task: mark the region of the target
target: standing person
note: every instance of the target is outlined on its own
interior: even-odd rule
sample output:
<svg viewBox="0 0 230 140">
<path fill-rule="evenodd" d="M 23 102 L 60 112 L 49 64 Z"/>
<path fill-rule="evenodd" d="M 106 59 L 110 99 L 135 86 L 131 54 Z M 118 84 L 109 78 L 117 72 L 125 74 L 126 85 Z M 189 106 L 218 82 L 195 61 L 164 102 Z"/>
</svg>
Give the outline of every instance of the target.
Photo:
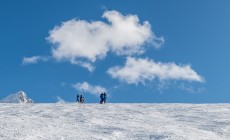
<svg viewBox="0 0 230 140">
<path fill-rule="evenodd" d="M 105 104 L 106 102 L 107 96 L 106 92 L 104 92 L 103 101 Z"/>
<path fill-rule="evenodd" d="M 106 102 L 107 96 L 105 92 L 102 92 L 100 96 L 100 100 L 101 98 L 100 103 L 101 104 L 105 104 Z"/>
<path fill-rule="evenodd" d="M 80 94 L 78 92 L 76 100 L 78 102 L 80 102 Z"/>
<path fill-rule="evenodd" d="M 84 98 L 82 94 L 80 96 L 80 103 L 84 103 Z"/>
<path fill-rule="evenodd" d="M 100 95 L 100 104 L 104 103 L 103 102 L 103 91 Z"/>
</svg>

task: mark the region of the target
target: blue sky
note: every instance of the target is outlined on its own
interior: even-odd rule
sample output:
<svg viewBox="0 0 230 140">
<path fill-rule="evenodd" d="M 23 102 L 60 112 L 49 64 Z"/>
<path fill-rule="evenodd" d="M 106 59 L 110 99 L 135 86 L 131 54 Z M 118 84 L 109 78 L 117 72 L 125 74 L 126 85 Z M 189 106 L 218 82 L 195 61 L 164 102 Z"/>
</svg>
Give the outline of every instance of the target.
<svg viewBox="0 0 230 140">
<path fill-rule="evenodd" d="M 58 1 L 50 0 L 32 1 L 26 0 L 18 2 L 9 0 L 0 2 L 0 75 L 0 98 L 21 90 L 25 91 L 36 102 L 56 102 L 58 97 L 68 102 L 74 102 L 77 91 L 83 93 L 87 103 L 99 102 L 98 95 L 101 91 L 107 91 L 109 95 L 109 102 L 146 103 L 172 103 L 176 102 L 189 103 L 221 103 L 230 101 L 230 79 L 229 75 L 230 67 L 228 63 L 230 48 L 230 2 L 226 0 L 219 1 L 215 0 L 191 1 L 179 0 L 175 2 L 162 0 L 130 1 L 124 2 L 120 0 L 115 2 L 107 1 Z"/>
</svg>

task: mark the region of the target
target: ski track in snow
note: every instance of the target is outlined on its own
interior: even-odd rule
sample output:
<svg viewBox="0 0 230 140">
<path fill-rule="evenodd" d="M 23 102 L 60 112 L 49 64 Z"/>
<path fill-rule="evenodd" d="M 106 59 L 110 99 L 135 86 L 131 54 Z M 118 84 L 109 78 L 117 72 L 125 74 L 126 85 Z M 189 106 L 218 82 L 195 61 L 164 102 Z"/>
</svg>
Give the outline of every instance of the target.
<svg viewBox="0 0 230 140">
<path fill-rule="evenodd" d="M 58 103 L 56 104 L 0 104 L 0 140 L 34 140 L 38 139 L 47 140 L 95 140 L 159 140 L 230 140 L 230 104 L 106 104 L 104 105 L 98 104 Z"/>
</svg>

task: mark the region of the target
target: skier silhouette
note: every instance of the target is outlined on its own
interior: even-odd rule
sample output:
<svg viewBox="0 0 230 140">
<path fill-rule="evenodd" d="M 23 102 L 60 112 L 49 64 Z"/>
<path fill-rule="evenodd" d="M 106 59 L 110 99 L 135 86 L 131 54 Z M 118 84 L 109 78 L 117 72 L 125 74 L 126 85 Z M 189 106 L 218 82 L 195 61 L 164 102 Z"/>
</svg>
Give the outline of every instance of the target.
<svg viewBox="0 0 230 140">
<path fill-rule="evenodd" d="M 78 102 L 80 102 L 80 94 L 78 92 L 76 100 Z"/>
<path fill-rule="evenodd" d="M 107 103 L 106 102 L 107 96 L 105 92 L 102 92 L 100 95 L 100 100 L 101 98 L 100 103 L 101 104 Z"/>
<path fill-rule="evenodd" d="M 100 95 L 100 104 L 104 103 L 103 102 L 103 91 Z"/>
<path fill-rule="evenodd" d="M 80 96 L 80 103 L 84 103 L 84 98 L 82 94 Z"/>
<path fill-rule="evenodd" d="M 106 103 L 107 95 L 104 91 L 103 102 Z"/>
</svg>

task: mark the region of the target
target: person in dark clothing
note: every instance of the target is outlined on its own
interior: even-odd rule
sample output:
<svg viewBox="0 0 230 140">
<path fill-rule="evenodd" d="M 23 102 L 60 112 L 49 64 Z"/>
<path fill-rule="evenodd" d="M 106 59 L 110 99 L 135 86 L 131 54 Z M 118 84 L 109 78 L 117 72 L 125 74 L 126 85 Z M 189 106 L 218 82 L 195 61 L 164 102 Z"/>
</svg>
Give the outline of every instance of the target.
<svg viewBox="0 0 230 140">
<path fill-rule="evenodd" d="M 79 102 L 80 102 L 80 94 L 77 94 L 77 96 L 76 101 Z"/>
<path fill-rule="evenodd" d="M 106 103 L 107 96 L 105 92 L 102 92 L 100 95 L 100 100 L 101 98 L 100 103 L 102 104 Z"/>
<path fill-rule="evenodd" d="M 80 96 L 80 103 L 84 103 L 84 98 L 82 94 Z"/>
<path fill-rule="evenodd" d="M 104 94 L 103 98 L 103 102 L 106 103 L 107 95 L 104 91 L 104 93 L 103 96 Z"/>
<path fill-rule="evenodd" d="M 103 91 L 100 95 L 100 104 L 104 103 L 103 102 Z"/>
</svg>

